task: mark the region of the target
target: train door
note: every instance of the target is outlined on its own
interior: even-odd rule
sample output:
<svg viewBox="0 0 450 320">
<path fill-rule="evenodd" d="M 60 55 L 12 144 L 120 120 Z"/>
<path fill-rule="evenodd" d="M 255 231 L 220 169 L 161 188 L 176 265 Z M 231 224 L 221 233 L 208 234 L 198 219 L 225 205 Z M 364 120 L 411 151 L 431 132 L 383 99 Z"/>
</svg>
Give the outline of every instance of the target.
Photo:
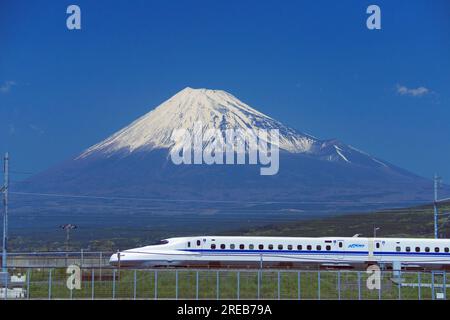
<svg viewBox="0 0 450 320">
<path fill-rule="evenodd" d="M 345 245 L 344 240 L 336 240 L 336 247 L 337 257 L 339 260 L 343 260 L 344 258 Z"/>
<path fill-rule="evenodd" d="M 378 261 L 382 260 L 382 254 L 385 241 L 377 240 L 376 239 L 374 240 L 373 257 L 374 261 Z"/>
</svg>

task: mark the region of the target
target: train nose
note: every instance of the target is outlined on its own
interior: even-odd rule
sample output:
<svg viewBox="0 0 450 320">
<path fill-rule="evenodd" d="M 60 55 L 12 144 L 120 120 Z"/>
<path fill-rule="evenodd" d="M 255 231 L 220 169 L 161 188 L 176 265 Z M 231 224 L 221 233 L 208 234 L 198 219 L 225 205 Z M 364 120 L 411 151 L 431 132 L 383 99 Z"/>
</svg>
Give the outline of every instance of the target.
<svg viewBox="0 0 450 320">
<path fill-rule="evenodd" d="M 113 254 L 110 258 L 109 262 L 111 266 L 118 267 L 132 267 L 137 265 L 140 261 L 140 255 L 136 253 L 128 251 L 123 251 L 125 252 L 120 252 Z"/>
<path fill-rule="evenodd" d="M 112 255 L 109 260 L 109 264 L 112 266 L 119 266 L 119 262 L 120 258 L 119 257 L 120 253 L 116 253 Z"/>
</svg>

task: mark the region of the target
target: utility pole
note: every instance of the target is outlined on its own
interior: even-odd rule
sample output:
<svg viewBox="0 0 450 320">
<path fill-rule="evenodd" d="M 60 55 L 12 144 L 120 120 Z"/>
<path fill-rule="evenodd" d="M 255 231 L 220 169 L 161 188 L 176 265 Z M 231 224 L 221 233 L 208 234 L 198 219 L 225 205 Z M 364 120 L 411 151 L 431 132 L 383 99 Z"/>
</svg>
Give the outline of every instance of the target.
<svg viewBox="0 0 450 320">
<path fill-rule="evenodd" d="M 70 251 L 69 250 L 70 234 L 70 230 L 78 228 L 76 227 L 78 226 L 71 224 L 64 224 L 66 225 L 62 225 L 59 227 L 66 231 L 66 252 Z"/>
<path fill-rule="evenodd" d="M 8 200 L 9 178 L 9 155 L 7 152 L 4 157 L 4 187 L 0 188 L 3 193 L 4 208 L 3 223 L 3 236 L 2 257 L 2 271 L 7 273 L 7 252 L 8 230 Z"/>
<path fill-rule="evenodd" d="M 438 239 L 438 195 L 438 191 L 439 183 L 441 178 L 436 175 L 438 174 L 435 174 L 434 179 L 434 235 L 435 239 Z"/>
<path fill-rule="evenodd" d="M 380 230 L 380 227 L 376 227 L 374 224 L 373 229 L 373 237 L 376 238 L 377 231 Z"/>
</svg>

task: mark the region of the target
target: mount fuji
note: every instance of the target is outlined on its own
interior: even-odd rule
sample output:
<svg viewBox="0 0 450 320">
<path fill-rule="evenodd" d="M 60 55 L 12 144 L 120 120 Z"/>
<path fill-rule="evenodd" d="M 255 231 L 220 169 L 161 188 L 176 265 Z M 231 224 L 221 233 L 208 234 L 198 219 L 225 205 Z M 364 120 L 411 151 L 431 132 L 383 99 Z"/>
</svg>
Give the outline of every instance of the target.
<svg viewBox="0 0 450 320">
<path fill-rule="evenodd" d="M 67 194 L 85 197 L 136 199 L 158 202 L 157 210 L 170 207 L 185 208 L 226 212 L 229 207 L 250 208 L 254 210 L 300 212 L 326 209 L 334 211 L 379 207 L 389 207 L 396 204 L 429 201 L 432 183 L 427 180 L 337 140 L 323 140 L 291 128 L 251 107 L 225 91 L 185 88 L 154 109 L 129 125 L 70 159 L 33 177 L 19 189 L 24 192 Z M 260 176 L 259 167 L 252 165 L 175 165 L 170 158 L 170 152 L 180 147 L 171 137 L 174 130 L 183 129 L 191 132 L 197 122 L 203 123 L 203 129 L 216 129 L 223 133 L 228 129 L 279 129 L 279 172 L 272 176 Z M 215 142 L 212 138 L 203 142 L 205 146 Z M 104 208 L 109 212 L 115 208 Z"/>
<path fill-rule="evenodd" d="M 135 154 L 139 152 L 150 152 L 154 150 L 170 150 L 182 148 L 171 138 L 174 130 L 184 129 L 191 133 L 193 132 L 195 123 L 203 124 L 202 130 L 217 129 L 225 135 L 225 130 L 231 129 L 243 131 L 247 129 L 255 130 L 260 129 L 266 130 L 279 129 L 279 149 L 288 153 L 308 155 L 318 159 L 334 162 L 344 162 L 376 167 L 389 167 L 389 165 L 361 151 L 335 140 L 320 140 L 312 136 L 288 127 L 268 116 L 250 107 L 232 95 L 222 90 L 213 90 L 185 88 L 155 109 L 103 141 L 89 148 L 75 159 L 82 160 L 94 157 L 108 158 L 119 153 L 124 156 Z M 214 136 L 204 142 L 203 149 L 213 142 Z"/>
</svg>

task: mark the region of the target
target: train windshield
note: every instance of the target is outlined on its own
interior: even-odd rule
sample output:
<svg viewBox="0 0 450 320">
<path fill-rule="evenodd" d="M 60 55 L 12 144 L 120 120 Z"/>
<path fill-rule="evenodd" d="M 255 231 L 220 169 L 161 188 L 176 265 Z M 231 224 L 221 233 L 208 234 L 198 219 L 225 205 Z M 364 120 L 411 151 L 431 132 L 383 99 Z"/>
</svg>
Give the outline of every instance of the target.
<svg viewBox="0 0 450 320">
<path fill-rule="evenodd" d="M 170 242 L 167 240 L 159 240 L 159 241 L 149 244 L 149 246 L 153 246 L 160 245 L 168 244 Z"/>
</svg>

